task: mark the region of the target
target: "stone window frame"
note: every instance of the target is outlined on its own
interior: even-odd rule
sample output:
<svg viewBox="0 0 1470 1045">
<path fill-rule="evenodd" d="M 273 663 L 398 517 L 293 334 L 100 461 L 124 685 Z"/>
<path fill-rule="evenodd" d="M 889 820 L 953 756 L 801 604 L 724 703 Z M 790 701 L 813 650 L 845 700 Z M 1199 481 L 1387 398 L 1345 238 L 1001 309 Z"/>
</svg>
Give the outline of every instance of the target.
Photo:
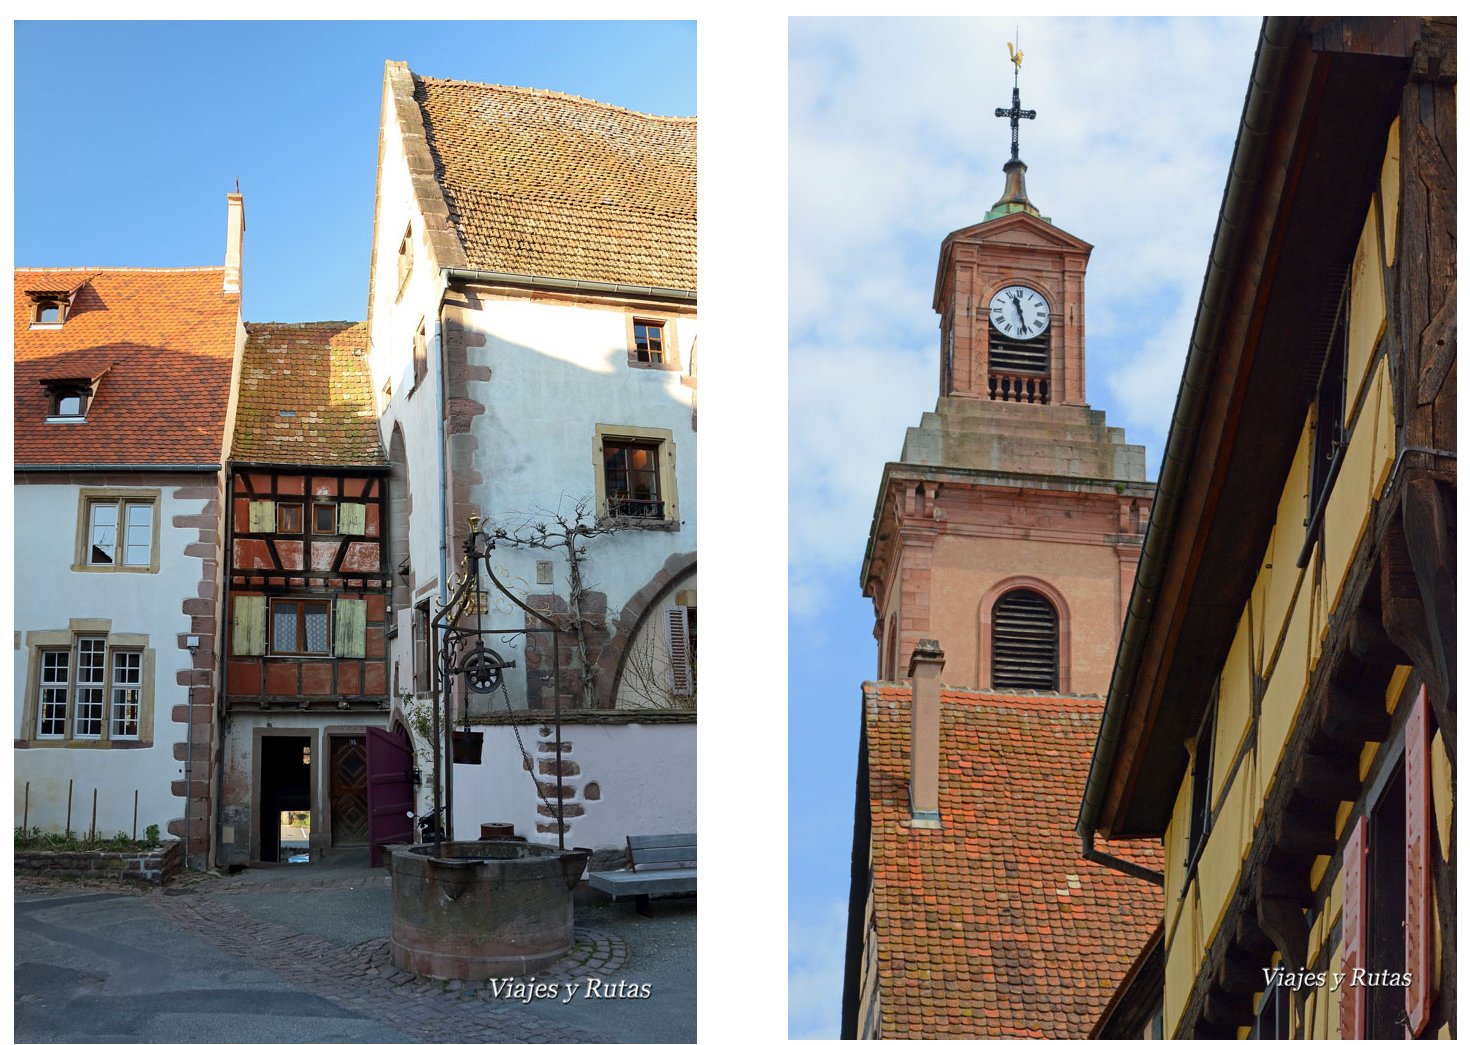
<svg viewBox="0 0 1470 1045">
<path fill-rule="evenodd" d="M 155 697 L 156 652 L 149 642 L 150 636 L 143 633 L 112 632 L 112 620 L 91 618 L 72 618 L 65 629 L 37 630 L 25 632 L 24 643 L 27 655 L 26 685 L 20 734 L 14 742 L 17 749 L 39 748 L 136 749 L 152 747 Z M 77 737 L 74 733 L 76 720 L 77 652 L 79 640 L 100 637 L 105 643 L 103 686 L 102 733 L 97 737 Z M 68 651 L 67 708 L 64 734 L 58 737 L 39 737 L 40 711 L 41 666 L 44 653 Z M 112 734 L 116 657 L 118 653 L 141 653 L 139 687 L 138 730 L 137 736 L 116 738 Z"/>
<path fill-rule="evenodd" d="M 1044 597 L 1051 605 L 1057 617 L 1057 688 L 1052 692 L 1063 694 L 1072 692 L 1070 628 L 1071 613 L 1067 600 L 1055 586 L 1035 576 L 1017 575 L 998 582 L 985 593 L 980 601 L 978 627 L 979 634 L 976 689 L 993 690 L 992 677 L 994 608 L 1001 598 L 1015 590 L 1026 589 Z"/>
<path fill-rule="evenodd" d="M 625 336 L 627 351 L 627 365 L 632 368 L 649 370 L 678 371 L 682 369 L 678 350 L 676 317 L 672 315 L 660 316 L 648 313 L 625 313 Z M 655 360 L 639 360 L 636 328 L 640 326 L 657 326 L 661 331 L 661 359 Z"/>
<path fill-rule="evenodd" d="M 598 518 L 605 522 L 614 520 L 632 529 L 676 530 L 680 528 L 676 470 L 676 449 L 671 429 L 597 423 L 595 427 L 593 450 L 596 504 Z M 657 451 L 659 491 L 663 506 L 662 515 L 658 518 L 610 514 L 608 507 L 605 467 L 605 447 L 608 442 L 616 444 L 653 444 Z"/>
<path fill-rule="evenodd" d="M 78 492 L 78 520 L 72 572 L 146 574 L 157 574 L 161 567 L 160 548 L 161 532 L 160 519 L 161 489 L 153 488 L 83 487 Z M 116 505 L 118 510 L 117 541 L 122 540 L 126 525 L 127 507 L 131 505 L 149 505 L 152 510 L 152 527 L 149 564 L 128 566 L 116 561 L 110 564 L 90 563 L 90 537 L 93 506 L 110 503 Z"/>
</svg>

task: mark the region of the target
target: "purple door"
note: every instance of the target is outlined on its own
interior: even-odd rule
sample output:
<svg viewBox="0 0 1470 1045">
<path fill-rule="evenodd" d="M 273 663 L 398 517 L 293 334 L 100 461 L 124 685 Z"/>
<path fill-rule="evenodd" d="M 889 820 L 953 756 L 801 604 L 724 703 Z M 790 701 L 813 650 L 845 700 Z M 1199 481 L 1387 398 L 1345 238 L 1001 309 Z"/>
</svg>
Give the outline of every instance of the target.
<svg viewBox="0 0 1470 1045">
<path fill-rule="evenodd" d="M 366 727 L 367 796 L 369 827 L 370 866 L 381 866 L 382 857 L 378 847 L 380 843 L 404 843 L 413 841 L 413 791 L 412 774 L 413 760 L 412 749 L 407 737 L 400 731 L 390 732 L 374 727 Z"/>
</svg>

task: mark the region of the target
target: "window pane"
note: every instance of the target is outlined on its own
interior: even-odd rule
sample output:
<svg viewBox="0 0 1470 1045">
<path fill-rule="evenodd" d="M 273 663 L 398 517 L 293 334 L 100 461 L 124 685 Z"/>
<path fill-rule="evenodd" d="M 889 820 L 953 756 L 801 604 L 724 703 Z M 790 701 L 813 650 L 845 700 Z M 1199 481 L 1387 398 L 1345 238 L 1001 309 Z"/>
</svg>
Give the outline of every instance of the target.
<svg viewBox="0 0 1470 1045">
<path fill-rule="evenodd" d="M 102 727 L 106 652 L 105 641 L 99 638 L 82 638 L 78 641 L 75 737 L 101 737 Z"/>
<path fill-rule="evenodd" d="M 299 603 L 273 603 L 272 608 L 272 650 L 278 652 L 297 652 L 297 614 Z"/>
<path fill-rule="evenodd" d="M 313 532 L 323 534 L 329 534 L 337 532 L 336 517 L 336 505 L 314 505 L 313 510 Z"/>
<path fill-rule="evenodd" d="M 117 542 L 117 521 L 118 505 L 110 503 L 98 503 L 91 506 L 89 564 L 113 565 Z"/>
<path fill-rule="evenodd" d="M 114 654 L 111 734 L 113 738 L 136 738 L 139 734 L 139 718 L 141 703 L 141 651 L 121 651 Z"/>
<path fill-rule="evenodd" d="M 152 504 L 132 504 L 127 506 L 126 515 L 126 541 L 124 551 L 123 564 L 129 566 L 147 566 L 151 564 L 152 542 Z"/>
<path fill-rule="evenodd" d="M 278 509 L 278 516 L 277 531 L 285 533 L 302 533 L 302 506 L 298 504 L 279 504 Z"/>
<path fill-rule="evenodd" d="M 82 415 L 82 400 L 80 396 L 74 395 L 64 395 L 57 400 L 57 416 L 68 417 L 77 417 Z"/>
<path fill-rule="evenodd" d="M 39 322 L 44 323 L 60 323 L 60 305 L 52 303 L 47 303 L 40 306 L 39 313 Z"/>
<path fill-rule="evenodd" d="M 43 652 L 41 670 L 40 714 L 37 730 L 38 737 L 63 737 L 65 732 L 70 656 L 70 650 L 51 650 Z"/>
<path fill-rule="evenodd" d="M 309 604 L 303 604 L 305 627 L 305 652 L 326 653 L 328 649 L 328 611 L 325 604 Z"/>
</svg>

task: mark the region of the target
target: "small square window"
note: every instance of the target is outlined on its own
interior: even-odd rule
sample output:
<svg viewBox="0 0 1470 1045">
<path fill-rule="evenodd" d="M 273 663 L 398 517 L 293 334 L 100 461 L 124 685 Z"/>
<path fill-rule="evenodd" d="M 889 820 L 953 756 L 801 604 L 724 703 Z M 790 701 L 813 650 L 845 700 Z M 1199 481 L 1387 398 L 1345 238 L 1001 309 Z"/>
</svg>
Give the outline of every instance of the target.
<svg viewBox="0 0 1470 1045">
<path fill-rule="evenodd" d="M 628 361 L 629 367 L 663 370 L 678 370 L 679 366 L 676 338 L 676 325 L 671 318 L 654 318 L 625 315 Z"/>
<path fill-rule="evenodd" d="M 333 504 L 313 504 L 312 509 L 312 533 L 317 534 L 334 534 L 338 532 L 337 519 L 337 506 Z"/>
<path fill-rule="evenodd" d="M 277 504 L 277 532 L 289 534 L 303 534 L 303 507 L 300 503 L 282 502 Z"/>
<path fill-rule="evenodd" d="M 64 380 L 50 380 L 43 382 L 47 401 L 47 422 L 84 422 L 93 396 L 93 383 L 85 379 L 68 379 Z"/>
<path fill-rule="evenodd" d="M 650 321 L 634 320 L 634 329 L 635 357 L 638 362 L 659 364 L 664 362 L 664 324 Z"/>
<path fill-rule="evenodd" d="M 40 297 L 35 300 L 31 314 L 31 326 L 36 327 L 61 327 L 65 320 L 68 299 L 64 297 Z"/>
<path fill-rule="evenodd" d="M 330 653 L 329 636 L 330 604 L 327 600 L 292 600 L 276 599 L 271 601 L 271 654 L 326 655 Z"/>
</svg>

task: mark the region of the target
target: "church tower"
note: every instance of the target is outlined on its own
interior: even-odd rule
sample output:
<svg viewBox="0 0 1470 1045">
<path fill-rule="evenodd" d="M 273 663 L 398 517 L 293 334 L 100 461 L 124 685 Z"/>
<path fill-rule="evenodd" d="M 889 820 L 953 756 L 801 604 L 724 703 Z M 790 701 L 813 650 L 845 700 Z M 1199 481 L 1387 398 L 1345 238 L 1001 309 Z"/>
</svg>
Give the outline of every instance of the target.
<svg viewBox="0 0 1470 1045">
<path fill-rule="evenodd" d="M 863 591 L 875 608 L 879 679 L 905 679 L 911 654 L 920 638 L 936 638 L 945 654 L 947 686 L 1092 693 L 1106 692 L 1152 501 L 1153 485 L 1145 480 L 1144 451 L 1087 404 L 1085 380 L 1085 275 L 1092 246 L 1053 225 L 1029 200 L 1019 150 L 1019 121 L 1037 115 L 1019 107 L 1019 54 L 1012 52 L 1018 75 L 1010 108 L 995 109 L 1012 124 L 1004 193 L 979 223 L 953 232 L 941 244 L 933 301 L 940 328 L 939 401 L 906 436 L 900 460 L 885 466 L 862 572 Z"/>
</svg>

